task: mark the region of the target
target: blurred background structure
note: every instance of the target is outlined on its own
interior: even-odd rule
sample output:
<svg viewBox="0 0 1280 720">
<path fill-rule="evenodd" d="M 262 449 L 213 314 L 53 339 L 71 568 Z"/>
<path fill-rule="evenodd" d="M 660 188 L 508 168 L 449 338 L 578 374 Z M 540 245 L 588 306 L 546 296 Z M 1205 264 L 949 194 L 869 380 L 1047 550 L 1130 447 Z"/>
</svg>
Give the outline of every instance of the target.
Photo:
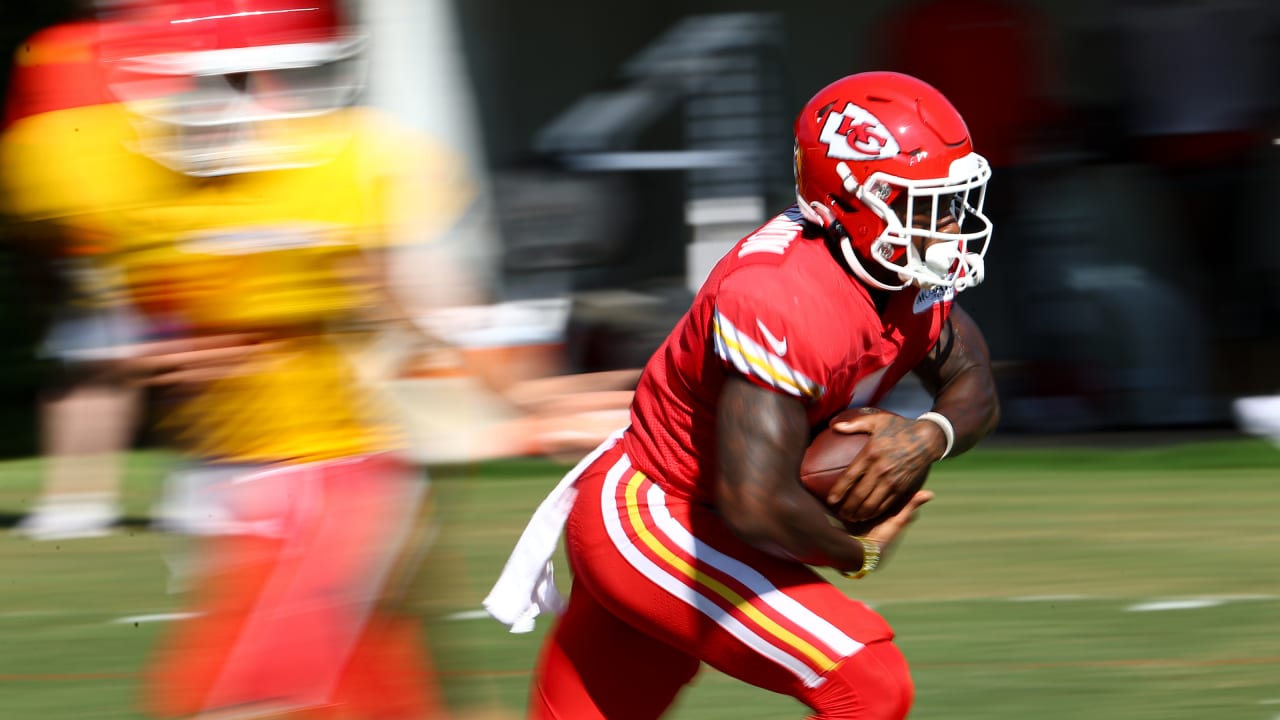
<svg viewBox="0 0 1280 720">
<path fill-rule="evenodd" d="M 988 333 L 1005 394 L 1004 432 L 1053 432 L 1133 428 L 1229 426 L 1232 399 L 1277 391 L 1276 351 L 1280 348 L 1280 245 L 1271 240 L 1270 205 L 1280 186 L 1276 101 L 1280 47 L 1276 5 L 1263 0 L 1065 3 L 1054 0 L 924 0 L 835 6 L 813 2 L 656 2 L 627 8 L 567 0 L 554 12 L 499 0 L 367 0 L 358 6 L 372 38 L 368 101 L 449 142 L 466 158 L 481 188 L 480 199 L 451 235 L 447 252 L 462 259 L 465 278 L 432 258 L 440 246 L 394 264 L 403 289 L 423 293 L 423 307 L 515 305 L 505 311 L 473 312 L 468 342 L 487 345 L 563 344 L 556 372 L 574 373 L 638 367 L 679 315 L 706 269 L 729 242 L 791 200 L 788 127 L 797 104 L 833 77 L 880 66 L 913 72 L 943 89 L 970 121 L 976 144 L 997 166 L 988 201 L 997 226 L 988 283 L 964 299 Z M 3 350 L 7 452 L 31 451 L 33 398 L 42 372 L 32 350 L 47 320 L 38 267 L 6 246 Z M 80 9 L 68 1 L 6 6 L 2 31 L 10 44 Z M 512 369 L 516 378 L 548 369 Z"/>
</svg>

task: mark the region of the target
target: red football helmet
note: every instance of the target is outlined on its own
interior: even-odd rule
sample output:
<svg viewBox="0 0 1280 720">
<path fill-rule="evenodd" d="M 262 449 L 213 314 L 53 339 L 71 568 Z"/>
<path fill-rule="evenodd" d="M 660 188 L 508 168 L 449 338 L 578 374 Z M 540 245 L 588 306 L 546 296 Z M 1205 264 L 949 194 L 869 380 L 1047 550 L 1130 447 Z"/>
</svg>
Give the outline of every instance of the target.
<svg viewBox="0 0 1280 720">
<path fill-rule="evenodd" d="M 804 106 L 795 123 L 795 178 L 799 207 L 809 221 L 838 232 L 844 258 L 858 278 L 880 289 L 895 290 L 911 285 L 965 289 L 983 280 L 983 260 L 993 227 L 982 211 L 990 169 L 986 160 L 974 152 L 966 124 L 951 103 L 935 88 L 913 77 L 893 72 L 865 72 L 844 77 L 822 89 Z M 875 277 L 864 263 L 871 261 L 889 269 L 901 282 L 897 285 Z M 948 217 L 954 218 L 961 232 L 945 232 Z"/>
<path fill-rule="evenodd" d="M 345 26 L 333 0 L 155 0 L 130 2 L 111 23 L 103 45 L 111 91 L 139 118 L 139 150 L 171 168 L 197 177 L 309 165 L 315 158 L 293 121 L 321 116 L 354 103 L 363 84 L 363 36 Z"/>
</svg>

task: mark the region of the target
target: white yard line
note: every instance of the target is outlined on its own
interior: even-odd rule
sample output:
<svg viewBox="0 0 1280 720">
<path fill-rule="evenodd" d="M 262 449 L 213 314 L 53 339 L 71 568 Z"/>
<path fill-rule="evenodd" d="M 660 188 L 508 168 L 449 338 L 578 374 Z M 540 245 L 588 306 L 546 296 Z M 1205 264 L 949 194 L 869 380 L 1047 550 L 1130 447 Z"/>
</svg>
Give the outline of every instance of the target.
<svg viewBox="0 0 1280 720">
<path fill-rule="evenodd" d="M 157 613 L 128 616 L 115 619 L 109 622 L 116 624 L 133 624 L 157 622 L 167 622 L 191 618 L 199 615 L 199 613 L 183 612 L 171 612 L 169 613 Z"/>
<path fill-rule="evenodd" d="M 1225 600 L 1213 598 L 1186 598 L 1178 599 L 1161 600 L 1142 602 L 1128 606 L 1126 610 L 1130 612 L 1142 612 L 1197 609 L 1219 606 L 1225 604 Z"/>
<path fill-rule="evenodd" d="M 1133 604 L 1127 607 L 1126 611 L 1135 612 L 1160 611 L 1207 608 L 1220 606 L 1233 602 L 1274 600 L 1278 596 L 1266 595 L 1209 595 L 1205 596 L 1174 597 L 1149 600 Z"/>
</svg>

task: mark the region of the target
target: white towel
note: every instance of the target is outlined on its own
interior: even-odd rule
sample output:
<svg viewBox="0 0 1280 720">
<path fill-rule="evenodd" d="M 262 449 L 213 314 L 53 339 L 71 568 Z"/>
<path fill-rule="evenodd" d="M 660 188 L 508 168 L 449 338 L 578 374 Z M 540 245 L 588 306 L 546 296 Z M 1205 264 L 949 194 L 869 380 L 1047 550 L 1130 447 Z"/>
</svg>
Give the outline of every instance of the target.
<svg viewBox="0 0 1280 720">
<path fill-rule="evenodd" d="M 567 473 L 538 507 L 521 535 L 500 576 L 482 603 L 491 616 L 508 627 L 511 633 L 526 633 L 533 630 L 536 617 L 545 610 L 558 614 L 564 611 L 565 603 L 555 584 L 552 556 L 558 544 L 576 495 L 575 484 L 584 470 L 601 455 L 615 445 L 626 429 L 622 428 L 611 435 Z"/>
</svg>

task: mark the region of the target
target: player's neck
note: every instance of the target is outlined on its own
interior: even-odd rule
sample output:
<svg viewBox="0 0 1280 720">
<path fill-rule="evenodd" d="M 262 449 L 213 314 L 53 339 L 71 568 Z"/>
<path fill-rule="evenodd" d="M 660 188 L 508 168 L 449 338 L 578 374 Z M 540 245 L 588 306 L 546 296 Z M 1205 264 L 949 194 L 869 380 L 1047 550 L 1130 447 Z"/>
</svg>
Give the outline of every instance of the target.
<svg viewBox="0 0 1280 720">
<path fill-rule="evenodd" d="M 889 302 L 891 295 L 894 291 L 885 290 L 871 287 L 867 287 L 868 293 L 876 309 L 878 315 L 883 316 Z"/>
</svg>

